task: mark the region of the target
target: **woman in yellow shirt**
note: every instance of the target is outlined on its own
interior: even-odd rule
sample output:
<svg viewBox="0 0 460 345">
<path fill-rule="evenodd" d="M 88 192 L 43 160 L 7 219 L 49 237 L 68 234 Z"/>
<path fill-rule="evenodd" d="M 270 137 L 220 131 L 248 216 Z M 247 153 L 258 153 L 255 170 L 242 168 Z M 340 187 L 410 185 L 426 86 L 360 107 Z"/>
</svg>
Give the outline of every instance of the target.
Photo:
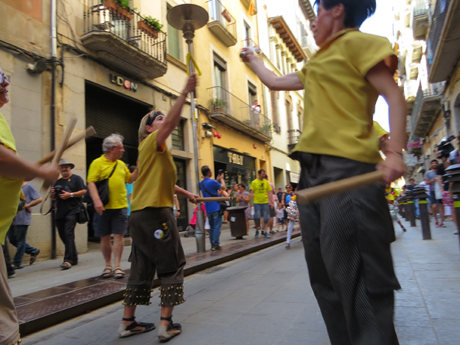
<svg viewBox="0 0 460 345">
<path fill-rule="evenodd" d="M 119 328 L 119 336 L 124 337 L 153 330 L 156 326 L 152 323 L 137 323 L 134 317 L 136 306 L 141 304 L 150 305 L 150 295 L 155 273 L 161 281 L 161 318 L 158 334 L 159 342 L 165 342 L 181 333 L 181 325 L 172 322 L 172 313 L 174 306 L 185 302 L 183 287 L 185 258 L 173 212 L 174 194 L 185 196 L 192 202 L 196 203 L 196 196 L 176 186 L 176 168 L 171 154 L 165 144 L 166 140 L 179 123 L 181 111 L 187 96 L 196 86 L 196 76 L 192 75 L 188 80 L 186 87 L 166 116 L 161 112 L 155 110 L 143 117 L 139 129 L 139 155 L 138 166 L 139 176 L 133 187 L 130 221 L 130 229 L 132 239 L 131 268 L 123 303 L 125 307 L 122 323 Z"/>
</svg>

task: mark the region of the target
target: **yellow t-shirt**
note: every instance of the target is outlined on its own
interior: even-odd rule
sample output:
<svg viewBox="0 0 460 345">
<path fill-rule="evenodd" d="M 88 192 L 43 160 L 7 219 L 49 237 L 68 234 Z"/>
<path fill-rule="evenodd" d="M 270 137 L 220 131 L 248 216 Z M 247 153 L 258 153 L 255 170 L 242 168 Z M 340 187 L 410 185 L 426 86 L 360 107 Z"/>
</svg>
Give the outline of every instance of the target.
<svg viewBox="0 0 460 345">
<path fill-rule="evenodd" d="M 374 128 L 379 138 L 385 135 L 389 135 L 390 133 L 383 129 L 378 122 L 374 121 L 373 120 Z"/>
<path fill-rule="evenodd" d="M 136 182 L 133 186 L 133 190 L 131 204 L 131 211 L 141 210 L 148 207 L 168 207 L 173 208 L 174 202 L 174 193 L 177 176 L 176 167 L 171 154 L 164 143 L 162 152 L 157 150 L 157 130 L 146 137 L 139 145 L 139 161 L 138 166 L 139 176 Z"/>
<path fill-rule="evenodd" d="M 266 179 L 262 180 L 257 179 L 253 180 L 249 189 L 254 191 L 254 204 L 268 204 L 269 202 L 268 196 L 267 192 L 272 191 L 272 188 L 270 184 Z"/>
<path fill-rule="evenodd" d="M 22 189 L 21 188 L 23 180 L 22 179 L 6 177 L 0 175 L 0 195 L 1 193 L 0 202 L 0 243 L 4 244 L 6 234 L 17 212 L 20 197 Z M 0 113 L 0 143 L 6 148 L 16 152 L 15 141 L 10 129 L 4 117 Z"/>
<path fill-rule="evenodd" d="M 394 201 L 395 200 L 395 196 L 390 192 L 392 192 L 392 188 L 387 188 L 386 187 L 385 192 L 389 194 L 386 195 L 386 199 L 390 201 Z"/>
<path fill-rule="evenodd" d="M 87 179 L 87 182 L 94 182 L 94 183 L 109 177 L 116 163 L 118 163 L 116 168 L 109 180 L 108 186 L 109 188 L 109 203 L 103 207 L 106 209 L 120 209 L 128 207 L 126 186 L 125 184 L 130 180 L 131 174 L 123 161 L 119 160 L 115 162 L 107 159 L 104 154 L 92 162 L 89 168 Z"/>
<path fill-rule="evenodd" d="M 327 41 L 310 61 L 297 74 L 305 87 L 304 104 L 304 122 L 302 135 L 294 151 L 298 151 L 343 157 L 367 163 L 377 164 L 381 158 L 378 151 L 378 138 L 374 128 L 372 120 L 376 102 L 379 95 L 375 88 L 366 79 L 367 72 L 383 60 L 392 74 L 397 69 L 397 58 L 388 40 L 382 37 L 363 33 L 355 29 L 346 29 L 338 33 Z"/>
</svg>

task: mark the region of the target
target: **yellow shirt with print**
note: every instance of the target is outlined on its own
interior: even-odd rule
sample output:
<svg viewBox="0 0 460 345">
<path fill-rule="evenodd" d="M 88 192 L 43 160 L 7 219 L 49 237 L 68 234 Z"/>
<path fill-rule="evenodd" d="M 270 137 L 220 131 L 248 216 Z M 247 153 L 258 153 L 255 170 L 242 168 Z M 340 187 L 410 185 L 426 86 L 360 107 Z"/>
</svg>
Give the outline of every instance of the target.
<svg viewBox="0 0 460 345">
<path fill-rule="evenodd" d="M 174 193 L 177 176 L 176 167 L 171 154 L 164 143 L 160 152 L 157 148 L 157 136 L 158 130 L 148 135 L 140 144 L 139 149 L 138 178 L 133 186 L 131 205 L 132 212 L 149 207 L 168 207 L 173 208 L 174 202 Z"/>
<path fill-rule="evenodd" d="M 250 190 L 254 190 L 254 204 L 268 204 L 269 202 L 268 196 L 267 193 L 268 192 L 272 190 L 272 188 L 270 184 L 267 180 L 262 180 L 256 179 L 251 183 Z"/>
<path fill-rule="evenodd" d="M 106 209 L 120 209 L 128 207 L 126 186 L 125 184 L 130 180 L 131 174 L 123 161 L 119 160 L 115 161 L 108 160 L 103 153 L 103 155 L 92 162 L 88 171 L 87 182 L 93 182 L 95 183 L 109 177 L 116 163 L 117 163 L 115 170 L 109 180 L 108 186 L 109 188 L 109 203 L 103 207 Z"/>
<path fill-rule="evenodd" d="M 20 197 L 22 189 L 21 188 L 23 180 L 16 178 L 12 178 L 0 175 L 0 191 L 1 195 L 0 202 L 0 244 L 4 244 L 6 234 L 17 212 Z M 2 114 L 0 114 L 0 144 L 14 152 L 16 152 L 15 140 L 7 123 Z"/>
<path fill-rule="evenodd" d="M 370 69 L 383 61 L 388 66 L 390 73 L 394 73 L 398 62 L 390 43 L 386 38 L 363 33 L 355 29 L 347 29 L 339 32 L 322 45 L 316 54 L 297 74 L 305 87 L 304 104 L 304 123 L 301 137 L 294 151 L 343 157 L 362 162 L 374 164 L 379 162 L 381 158 L 378 151 L 378 137 L 373 125 L 373 115 L 375 108 L 375 104 L 379 95 L 376 89 L 366 80 L 366 76 Z"/>
</svg>

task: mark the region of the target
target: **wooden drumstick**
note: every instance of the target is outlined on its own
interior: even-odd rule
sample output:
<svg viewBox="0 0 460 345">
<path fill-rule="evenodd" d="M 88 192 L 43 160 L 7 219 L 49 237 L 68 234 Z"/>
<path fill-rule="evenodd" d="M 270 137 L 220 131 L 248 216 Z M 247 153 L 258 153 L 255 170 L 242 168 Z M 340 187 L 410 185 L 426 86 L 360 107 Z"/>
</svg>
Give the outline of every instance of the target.
<svg viewBox="0 0 460 345">
<path fill-rule="evenodd" d="M 380 171 L 373 172 L 357 176 L 341 180 L 301 190 L 297 192 L 297 202 L 301 204 L 307 204 L 315 201 L 332 195 L 367 186 L 381 181 L 383 177 L 383 173 L 384 172 Z"/>
<path fill-rule="evenodd" d="M 85 132 L 81 133 L 70 139 L 65 149 L 66 150 L 74 145 L 80 141 L 84 139 L 95 135 L 97 133 L 96 132 L 92 126 L 89 126 L 86 130 Z M 54 150 L 42 158 L 38 161 L 36 163 L 40 165 L 44 164 L 52 160 L 53 159 L 56 152 L 56 150 Z"/>
<path fill-rule="evenodd" d="M 203 198 L 199 197 L 201 198 L 196 198 L 196 201 L 199 202 L 210 202 L 217 201 L 215 202 L 226 201 L 231 201 L 231 198 L 229 197 L 207 197 Z"/>
<path fill-rule="evenodd" d="M 59 146 L 56 150 L 56 153 L 52 161 L 52 164 L 58 164 L 62 156 L 64 151 L 68 144 L 73 131 L 77 122 L 77 118 L 76 117 L 72 117 L 69 122 L 66 130 Z M 43 190 L 49 188 L 50 184 L 45 181 L 43 184 L 42 188 Z"/>
</svg>

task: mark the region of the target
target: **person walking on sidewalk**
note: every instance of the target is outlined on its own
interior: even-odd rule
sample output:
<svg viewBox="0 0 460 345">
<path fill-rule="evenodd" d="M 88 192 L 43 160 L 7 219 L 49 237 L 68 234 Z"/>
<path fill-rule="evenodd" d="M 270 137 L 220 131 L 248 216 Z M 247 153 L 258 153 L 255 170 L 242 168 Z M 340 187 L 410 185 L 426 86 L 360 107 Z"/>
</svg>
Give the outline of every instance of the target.
<svg viewBox="0 0 460 345">
<path fill-rule="evenodd" d="M 405 98 L 392 77 L 399 62 L 390 43 L 386 38 L 359 32 L 359 26 L 376 11 L 376 0 L 316 0 L 318 15 L 311 24 L 318 51 L 299 71 L 278 77 L 266 68 L 250 48 L 244 48 L 243 61 L 248 62 L 264 84 L 271 90 L 304 90 L 304 130 L 290 157 L 299 160 L 301 167 L 299 190 L 378 170 L 383 172 L 382 184 L 390 183 L 406 173 L 402 152 L 405 142 L 406 112 Z M 394 290 L 400 289 L 393 267 L 390 245 L 395 239 L 393 226 L 381 183 L 376 183 L 365 187 L 331 196 L 307 205 L 299 205 L 302 236 L 311 284 L 323 316 L 332 345 L 397 345 L 398 341 L 394 326 Z M 375 105 L 379 95 L 383 96 L 389 105 L 391 136 L 386 145 L 385 152 L 386 160 L 382 162 L 379 152 L 379 140 L 372 121 Z"/>
<path fill-rule="evenodd" d="M 172 314 L 174 306 L 185 302 L 183 286 L 184 278 L 184 268 L 186 261 L 173 211 L 174 194 L 185 196 L 192 202 L 196 204 L 196 196 L 174 185 L 177 179 L 176 167 L 171 154 L 166 145 L 166 141 L 173 131 L 179 125 L 181 112 L 189 92 L 193 91 L 196 86 L 196 77 L 193 73 L 188 80 L 186 87 L 170 110 L 168 116 L 159 111 L 153 111 L 142 118 L 139 130 L 139 159 L 138 163 L 139 177 L 134 185 L 132 197 L 130 223 L 132 241 L 130 274 L 124 296 L 124 310 L 122 322 L 118 330 L 120 338 L 154 330 L 156 326 L 152 323 L 135 322 L 136 305 L 150 305 L 150 295 L 154 279 L 156 274 L 161 281 L 160 293 L 161 303 L 161 315 L 158 336 L 160 342 L 165 342 L 181 333 L 181 325 L 172 321 Z"/>
<path fill-rule="evenodd" d="M 249 205 L 250 197 L 250 193 L 246 191 L 246 184 L 242 183 L 237 185 L 239 190 L 236 194 L 236 198 L 238 206 L 242 207 L 247 206 L 251 206 Z M 252 207 L 248 207 L 245 211 L 245 216 L 247 232 L 247 235 L 249 235 L 249 231 L 250 225 L 249 220 L 252 219 L 251 208 Z"/>
<path fill-rule="evenodd" d="M 220 238 L 222 222 L 222 214 L 219 202 L 205 202 L 210 228 L 210 235 L 209 237 L 212 251 L 216 251 L 221 249 L 220 244 Z M 215 197 L 219 196 L 219 191 L 225 191 L 226 187 L 224 179 L 224 172 L 219 172 L 215 180 L 211 179 L 212 175 L 211 169 L 205 165 L 200 169 L 204 178 L 200 183 L 200 189 L 203 197 Z"/>
<path fill-rule="evenodd" d="M 76 166 L 63 157 L 59 163 L 59 168 L 62 177 L 57 181 L 51 191 L 51 198 L 56 201 L 56 214 L 55 212 L 56 225 L 60 237 L 65 247 L 65 252 L 63 262 L 60 267 L 63 271 L 69 269 L 74 265 L 78 265 L 78 255 L 75 243 L 75 229 L 77 222 L 77 218 L 80 211 L 81 198 L 85 195 L 87 190 L 83 180 L 80 176 L 73 174 L 72 169 Z"/>
<path fill-rule="evenodd" d="M 124 237 L 128 228 L 128 218 L 127 211 L 128 207 L 127 196 L 126 183 L 132 183 L 137 180 L 138 172 L 137 167 L 132 174 L 121 159 L 125 151 L 123 144 L 123 136 L 116 134 L 112 134 L 105 138 L 102 145 L 103 150 L 103 154 L 92 162 L 89 168 L 87 179 L 88 187 L 93 203 L 95 211 L 94 217 L 94 221 L 97 225 L 94 230 L 95 236 L 100 237 L 101 243 L 101 249 L 105 262 L 105 267 L 101 276 L 103 278 L 110 278 L 113 274 L 115 279 L 122 279 L 126 275 L 121 268 L 121 261 L 124 245 Z M 108 202 L 104 205 L 101 199 L 95 182 L 108 179 Z M 112 252 L 114 259 L 114 269 L 112 269 Z"/>
<path fill-rule="evenodd" d="M 277 231 L 284 231 L 285 227 L 284 210 L 285 208 L 283 203 L 282 202 L 278 202 L 277 205 L 276 213 L 277 223 Z"/>
<path fill-rule="evenodd" d="M 430 187 L 430 194 L 431 210 L 433 215 L 435 219 L 435 226 L 444 225 L 444 208 L 442 204 L 442 192 L 441 192 L 438 180 L 438 172 L 437 174 L 438 166 L 438 160 L 434 159 L 430 162 L 430 170 L 425 173 L 425 179 Z M 437 214 L 439 210 L 440 216 L 440 223 L 438 222 L 438 218 Z"/>
<path fill-rule="evenodd" d="M 265 178 L 266 173 L 264 169 L 260 169 L 258 172 L 258 178 L 252 181 L 250 188 L 251 194 L 251 199 L 254 209 L 254 219 L 257 228 L 260 228 L 260 219 L 263 218 L 262 227 L 264 234 L 265 238 L 270 238 L 270 236 L 267 229 L 270 218 L 270 207 L 273 207 L 273 198 L 268 198 L 268 192 L 272 191 L 270 184 Z M 256 229 L 255 238 L 258 238 L 259 233 Z"/>
<path fill-rule="evenodd" d="M 290 249 L 290 244 L 295 223 L 300 221 L 299 220 L 299 211 L 297 205 L 295 191 L 294 194 L 290 199 L 289 205 L 287 211 L 288 216 L 287 217 L 289 223 L 288 225 L 288 229 L 286 243 L 286 249 Z"/>
<path fill-rule="evenodd" d="M 271 234 L 275 234 L 275 230 L 274 232 L 273 229 L 275 223 L 276 211 L 275 206 L 276 208 L 276 203 L 277 197 L 275 193 L 275 187 L 273 183 L 269 182 L 268 177 L 268 175 L 265 175 L 265 178 L 269 183 L 272 189 L 271 191 L 267 192 L 268 197 L 271 202 L 269 210 L 269 214 L 270 218 L 268 226 L 269 232 Z"/>
<path fill-rule="evenodd" d="M 41 203 L 42 202 L 42 198 L 35 188 L 30 184 L 24 181 L 22 186 L 22 190 L 24 195 L 26 204 L 24 206 L 23 210 L 16 215 L 8 232 L 8 238 L 11 244 L 17 248 L 17 250 L 13 260 L 13 265 L 14 269 L 19 269 L 23 268 L 22 263 L 23 257 L 25 253 L 31 256 L 30 257 L 29 264 L 31 265 L 35 262 L 40 250 L 29 245 L 26 241 L 27 230 L 31 223 L 31 208 Z"/>
<path fill-rule="evenodd" d="M 56 165 L 46 165 L 40 166 L 25 160 L 18 156 L 16 148 L 15 140 L 8 124 L 2 114 L 0 114 L 0 193 L 2 197 L 0 199 L 0 244 L 4 245 L 7 232 L 18 210 L 18 202 L 20 197 L 22 184 L 24 180 L 29 181 L 37 177 L 41 178 L 49 183 L 53 183 L 58 178 L 59 173 Z M 8 277 L 6 266 L 4 260 L 3 247 L 0 247 L 0 341 L 0 345 L 6 345 L 17 344 L 21 341 L 19 335 L 19 325 L 16 311 L 12 295 L 7 281 Z M 8 87 L 11 82 L 11 77 L 4 74 L 0 66 L 0 109 L 9 102 Z"/>
</svg>

